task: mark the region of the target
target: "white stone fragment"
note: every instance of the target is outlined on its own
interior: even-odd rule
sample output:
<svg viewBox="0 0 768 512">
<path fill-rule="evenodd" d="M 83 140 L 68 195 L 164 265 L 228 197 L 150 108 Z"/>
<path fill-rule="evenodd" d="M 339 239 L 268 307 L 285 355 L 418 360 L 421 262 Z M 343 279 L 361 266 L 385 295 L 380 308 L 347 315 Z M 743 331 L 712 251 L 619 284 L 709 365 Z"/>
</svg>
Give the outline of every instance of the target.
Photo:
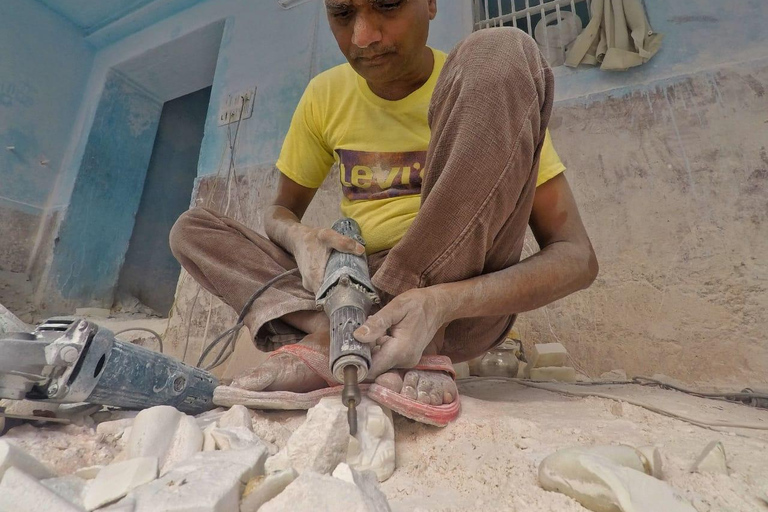
<svg viewBox="0 0 768 512">
<path fill-rule="evenodd" d="M 530 358 L 530 364 L 532 368 L 555 367 L 560 367 L 565 365 L 567 360 L 568 354 L 566 348 L 560 343 L 548 343 L 544 344 L 534 344 Z"/>
<path fill-rule="evenodd" d="M 691 472 L 702 473 L 716 473 L 728 475 L 729 473 L 724 445 L 719 441 L 712 441 L 704 449 L 691 468 Z"/>
<path fill-rule="evenodd" d="M 265 472 L 268 474 L 272 474 L 292 469 L 291 462 L 288 456 L 288 449 L 283 449 L 273 456 L 270 456 L 265 463 Z"/>
<path fill-rule="evenodd" d="M 603 457 L 615 464 L 635 470 L 649 475 L 653 474 L 651 465 L 644 454 L 637 449 L 627 445 L 595 445 L 597 446 L 586 447 L 570 448 L 565 450 L 574 451 Z"/>
<path fill-rule="evenodd" d="M 388 510 L 389 508 L 386 497 L 379 488 L 377 477 L 374 472 L 370 471 L 359 472 L 343 462 L 337 466 L 332 475 L 333 477 L 355 484 L 363 493 L 366 497 L 368 502 L 373 505 L 370 509 L 377 510 Z"/>
<path fill-rule="evenodd" d="M 57 476 L 44 465 L 18 447 L 5 440 L 0 440 L 0 478 L 11 467 L 17 468 L 32 477 L 38 479 L 51 478 Z"/>
<path fill-rule="evenodd" d="M 615 463 L 603 456 L 577 449 L 565 449 L 557 452 L 544 459 L 539 467 L 539 481 L 542 488 L 548 491 L 559 492 L 573 498 L 587 509 L 597 512 L 696 512 L 694 508 L 675 490 L 665 483 L 642 472 Z"/>
<path fill-rule="evenodd" d="M 246 450 L 237 450 L 206 452 L 199 453 L 175 466 L 161 478 L 137 488 L 128 495 L 136 500 L 136 512 L 230 512 L 238 510 L 240 498 L 246 483 L 256 476 L 263 473 L 265 460 L 267 456 L 267 447 L 262 444 Z"/>
<path fill-rule="evenodd" d="M 645 459 L 650 466 L 651 470 L 650 475 L 660 480 L 664 478 L 663 467 L 663 459 L 660 450 L 654 446 L 643 446 L 636 449 L 645 456 Z"/>
<path fill-rule="evenodd" d="M 244 427 L 233 427 L 229 428 L 216 428 L 211 430 L 211 435 L 215 441 L 217 449 L 222 450 L 241 449 L 245 449 L 255 444 L 262 444 L 261 440 L 250 430 Z"/>
<path fill-rule="evenodd" d="M 261 506 L 280 494 L 285 488 L 297 478 L 298 474 L 293 468 L 287 470 L 281 471 L 265 476 L 260 476 L 251 480 L 246 487 L 240 506 L 240 512 L 255 512 L 259 510 Z"/>
<path fill-rule="evenodd" d="M 576 382 L 576 373 L 574 368 L 570 367 L 546 367 L 532 368 L 528 366 L 527 371 L 530 379 L 536 381 L 548 381 L 571 382 Z"/>
<path fill-rule="evenodd" d="M 385 498 L 381 495 L 381 500 L 372 499 L 354 484 L 328 475 L 324 475 L 309 471 L 305 471 L 281 493 L 260 508 L 258 512 L 385 512 L 391 510 Z"/>
<path fill-rule="evenodd" d="M 84 503 L 83 501 L 85 490 L 88 484 L 86 480 L 73 475 L 41 480 L 40 483 L 67 501 L 84 509 Z"/>
<path fill-rule="evenodd" d="M 95 478 L 104 466 L 102 465 L 95 465 L 78 469 L 72 474 L 85 480 L 91 480 Z"/>
<path fill-rule="evenodd" d="M 224 413 L 218 421 L 218 426 L 222 428 L 227 428 L 244 427 L 253 432 L 253 426 L 250 411 L 242 405 L 235 405 L 229 409 L 226 413 Z"/>
<path fill-rule="evenodd" d="M 306 470 L 310 470 L 323 474 L 331 473 L 339 463 L 346 460 L 350 437 L 347 419 L 347 409 L 337 397 L 325 397 L 317 405 L 309 410 L 306 421 L 292 434 L 285 449 L 291 467 L 300 473 Z"/>
<path fill-rule="evenodd" d="M 455 379 L 461 379 L 470 377 L 470 368 L 468 362 L 457 363 L 453 364 L 453 368 L 455 373 Z"/>
<path fill-rule="evenodd" d="M 135 419 L 129 418 L 111 421 L 107 421 L 100 423 L 96 426 L 96 431 L 98 435 L 117 437 L 122 436 L 127 429 L 132 426 Z"/>
<path fill-rule="evenodd" d="M 217 408 L 200 414 L 195 417 L 199 427 L 203 430 L 207 428 L 212 424 L 217 425 L 219 420 L 226 412 L 226 410 L 222 408 Z"/>
<path fill-rule="evenodd" d="M 346 461 L 353 468 L 359 471 L 373 471 L 376 475 L 379 482 L 387 480 L 393 473 L 395 469 L 395 443 L 393 419 L 391 411 L 382 407 L 365 396 L 357 407 L 358 421 L 358 431 L 354 437 L 350 436 Z"/>
<path fill-rule="evenodd" d="M 157 406 L 142 411 L 135 419 L 127 438 L 125 452 L 125 460 L 139 457 L 156 456 L 159 460 L 161 475 L 176 463 L 187 459 L 202 449 L 203 445 L 203 434 L 197 424 L 195 418 L 182 413 L 170 406 Z"/>
<path fill-rule="evenodd" d="M 154 457 L 140 457 L 104 467 L 90 484 L 85 494 L 83 502 L 86 510 L 91 511 L 102 506 L 116 501 L 132 490 L 157 478 L 158 470 L 158 459 Z"/>
<path fill-rule="evenodd" d="M 36 478 L 14 467 L 10 467 L 5 472 L 0 483 L 0 512 L 81 512 L 81 509 L 38 482 Z"/>
<path fill-rule="evenodd" d="M 212 431 L 218 428 L 216 423 L 211 423 L 213 424 L 208 425 L 203 432 L 204 438 L 202 452 L 214 451 L 216 448 L 216 442 L 212 434 Z"/>
<path fill-rule="evenodd" d="M 183 415 L 180 419 L 170 447 L 166 454 L 161 464 L 160 469 L 161 474 L 165 473 L 176 463 L 187 459 L 202 450 L 203 442 L 203 435 L 193 416 Z"/>
</svg>

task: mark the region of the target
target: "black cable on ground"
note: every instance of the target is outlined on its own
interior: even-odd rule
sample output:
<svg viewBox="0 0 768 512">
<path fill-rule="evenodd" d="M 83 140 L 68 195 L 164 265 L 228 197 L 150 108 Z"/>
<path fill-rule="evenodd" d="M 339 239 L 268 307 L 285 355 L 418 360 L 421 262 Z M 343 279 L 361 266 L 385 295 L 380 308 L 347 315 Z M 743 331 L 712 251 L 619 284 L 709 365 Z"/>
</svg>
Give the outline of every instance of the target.
<svg viewBox="0 0 768 512">
<path fill-rule="evenodd" d="M 768 400 L 768 394 L 754 393 L 750 392 L 732 393 L 711 393 L 701 392 L 680 387 L 658 380 L 646 377 L 638 376 L 632 379 L 633 382 L 644 386 L 655 385 L 668 389 L 674 390 L 702 398 L 712 398 L 738 401 L 754 399 L 764 399 Z"/>
<path fill-rule="evenodd" d="M 277 282 L 288 276 L 300 273 L 298 268 L 297 268 L 285 272 L 273 278 L 266 283 L 255 292 L 251 296 L 242 308 L 235 324 L 215 338 L 203 351 L 196 366 L 200 367 L 207 356 L 218 344 L 224 341 L 223 346 L 212 363 L 204 368 L 209 371 L 219 366 L 228 360 L 234 351 L 234 346 L 240 329 L 244 326 L 243 321 L 255 301 Z"/>
<path fill-rule="evenodd" d="M 534 381 L 530 381 L 522 379 L 505 377 L 471 377 L 463 379 L 456 379 L 457 384 L 474 382 L 491 381 L 513 382 L 528 387 L 578 397 L 594 397 L 628 403 L 662 415 L 667 416 L 698 426 L 715 430 L 719 428 L 738 428 L 768 431 L 768 424 L 748 423 L 735 423 L 700 419 L 665 409 L 628 397 L 593 391 L 579 391 L 565 387 L 574 383 L 569 383 Z M 749 436 L 745 436 L 754 439 L 757 439 Z"/>
<path fill-rule="evenodd" d="M 143 331 L 152 334 L 158 343 L 159 347 L 160 353 L 164 353 L 164 348 L 162 339 L 160 335 L 156 332 L 150 329 L 146 328 L 138 327 L 128 328 L 114 333 L 115 336 L 126 332 L 133 331 Z"/>
</svg>

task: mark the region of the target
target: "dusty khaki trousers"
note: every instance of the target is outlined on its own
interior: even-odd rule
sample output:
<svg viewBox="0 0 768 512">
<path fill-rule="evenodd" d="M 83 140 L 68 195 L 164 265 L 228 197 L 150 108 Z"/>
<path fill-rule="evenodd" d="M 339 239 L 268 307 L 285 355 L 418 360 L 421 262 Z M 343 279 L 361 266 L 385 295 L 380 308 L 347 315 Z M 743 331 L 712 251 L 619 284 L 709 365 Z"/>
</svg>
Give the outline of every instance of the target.
<svg viewBox="0 0 768 512">
<path fill-rule="evenodd" d="M 554 86 L 553 76 L 533 40 L 523 32 L 509 27 L 481 30 L 464 39 L 448 56 L 432 97 L 429 114 L 432 135 L 427 154 L 420 211 L 402 240 L 393 249 L 370 255 L 369 264 L 373 281 L 385 300 L 413 288 L 458 281 L 504 269 L 519 262 L 535 192 L 539 155 L 551 112 Z M 208 209 L 194 208 L 181 216 L 170 233 L 171 250 L 183 266 L 203 287 L 239 311 L 253 292 L 274 276 L 297 266 L 291 254 L 242 224 Z M 288 276 L 255 302 L 246 320 L 258 348 L 266 351 L 301 339 L 304 335 L 279 319 L 290 312 L 315 309 L 314 295 L 303 288 L 299 276 Z M 514 315 L 455 320 L 447 327 L 443 344 L 437 350 L 457 362 L 477 356 L 500 342 L 515 320 Z"/>
</svg>

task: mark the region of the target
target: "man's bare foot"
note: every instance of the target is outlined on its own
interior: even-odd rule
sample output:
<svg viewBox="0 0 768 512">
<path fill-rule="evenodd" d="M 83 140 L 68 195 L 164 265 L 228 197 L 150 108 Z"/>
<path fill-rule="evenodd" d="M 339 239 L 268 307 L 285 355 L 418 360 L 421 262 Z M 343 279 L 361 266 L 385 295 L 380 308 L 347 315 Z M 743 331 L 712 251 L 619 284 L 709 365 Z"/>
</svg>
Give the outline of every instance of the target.
<svg viewBox="0 0 768 512">
<path fill-rule="evenodd" d="M 239 376 L 233 381 L 232 386 L 252 391 L 288 391 L 302 393 L 324 388 L 329 385 L 300 359 L 292 354 L 286 352 L 273 355 L 257 367 Z M 438 405 L 452 403 L 457 395 L 456 384 L 450 376 L 442 372 L 421 370 L 392 370 L 379 376 L 374 382 L 384 387 L 425 404 Z M 308 334 L 299 344 L 328 355 L 329 332 Z"/>
<path fill-rule="evenodd" d="M 252 391 L 287 391 L 302 393 L 328 387 L 326 381 L 319 376 L 300 359 L 292 354 L 285 352 L 274 354 L 257 367 L 242 374 L 234 379 L 232 386 Z M 306 346 L 328 355 L 329 335 L 327 331 L 308 335 L 298 344 Z"/>
<path fill-rule="evenodd" d="M 440 371 L 414 370 L 392 370 L 381 375 L 375 379 L 376 383 L 406 397 L 425 404 L 434 405 L 440 405 L 452 403 L 457 395 L 457 388 L 454 380 L 448 375 Z"/>
</svg>

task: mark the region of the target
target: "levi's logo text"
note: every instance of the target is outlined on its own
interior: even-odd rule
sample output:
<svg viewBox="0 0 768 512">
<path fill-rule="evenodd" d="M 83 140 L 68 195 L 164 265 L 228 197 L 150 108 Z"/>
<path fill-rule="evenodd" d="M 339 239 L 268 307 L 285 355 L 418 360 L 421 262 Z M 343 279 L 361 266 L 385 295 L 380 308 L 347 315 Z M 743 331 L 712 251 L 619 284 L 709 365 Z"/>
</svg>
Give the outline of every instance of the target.
<svg viewBox="0 0 768 512">
<path fill-rule="evenodd" d="M 337 149 L 340 160 L 339 164 L 340 178 L 344 195 L 349 200 L 373 200 L 420 194 L 426 156 L 426 151 L 400 152 L 371 152 Z"/>
</svg>

